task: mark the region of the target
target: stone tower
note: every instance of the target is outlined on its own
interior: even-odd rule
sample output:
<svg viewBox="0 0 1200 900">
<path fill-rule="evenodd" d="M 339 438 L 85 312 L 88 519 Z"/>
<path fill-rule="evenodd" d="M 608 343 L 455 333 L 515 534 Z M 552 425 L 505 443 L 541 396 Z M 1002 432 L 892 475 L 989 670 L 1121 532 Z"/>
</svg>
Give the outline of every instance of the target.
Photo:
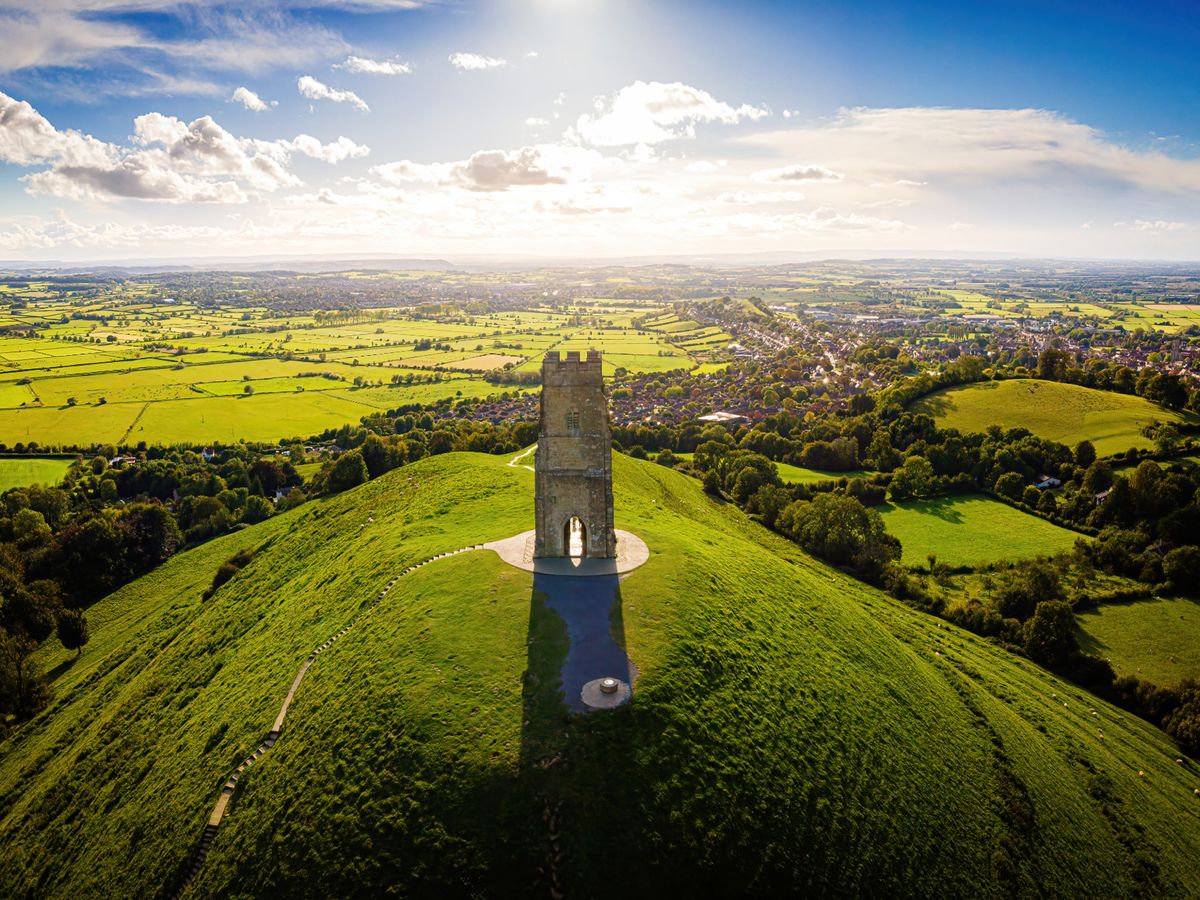
<svg viewBox="0 0 1200 900">
<path fill-rule="evenodd" d="M 535 463 L 536 557 L 563 557 L 572 555 L 594 558 L 616 558 L 612 483 L 612 441 L 599 351 L 589 351 L 584 361 L 577 352 L 568 352 L 565 360 L 556 352 L 549 352 L 543 360 L 540 427 Z"/>
</svg>

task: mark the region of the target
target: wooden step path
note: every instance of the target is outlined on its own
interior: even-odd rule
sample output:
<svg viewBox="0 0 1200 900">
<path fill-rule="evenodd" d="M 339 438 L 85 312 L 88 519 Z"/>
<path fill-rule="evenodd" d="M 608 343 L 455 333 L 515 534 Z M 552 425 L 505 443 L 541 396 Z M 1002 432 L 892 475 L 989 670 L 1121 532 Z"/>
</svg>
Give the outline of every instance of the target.
<svg viewBox="0 0 1200 900">
<path fill-rule="evenodd" d="M 368 613 L 384 600 L 400 578 L 438 560 L 462 553 L 485 549 L 482 543 L 436 555 L 407 567 L 398 575 L 392 578 L 369 605 L 358 613 L 351 622 L 312 651 L 300 667 L 283 702 L 271 728 L 258 748 L 243 760 L 225 783 L 205 825 L 192 859 L 192 866 L 173 895 L 177 900 L 183 896 L 202 868 L 243 772 L 272 748 L 279 739 L 291 703 L 308 670 L 321 654 L 329 649 Z"/>
</svg>

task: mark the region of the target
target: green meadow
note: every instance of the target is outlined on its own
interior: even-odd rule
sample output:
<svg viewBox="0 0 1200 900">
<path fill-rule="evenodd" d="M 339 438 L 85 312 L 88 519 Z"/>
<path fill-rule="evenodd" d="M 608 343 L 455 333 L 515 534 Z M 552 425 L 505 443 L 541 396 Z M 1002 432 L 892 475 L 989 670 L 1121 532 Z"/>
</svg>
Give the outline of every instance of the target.
<svg viewBox="0 0 1200 900">
<path fill-rule="evenodd" d="M 872 473 L 863 470 L 859 470 L 839 472 L 813 469 L 782 463 L 774 463 L 781 479 L 786 483 L 813 484 L 828 481 L 836 481 L 843 478 L 851 479 L 869 477 Z"/>
<path fill-rule="evenodd" d="M 1085 651 L 1109 659 L 1118 675 L 1131 675 L 1160 684 L 1172 686 L 1187 678 L 1200 679 L 1200 602 L 1192 598 L 1156 598 L 1121 604 L 1107 604 L 1079 613 L 1080 643 Z"/>
<path fill-rule="evenodd" d="M 1071 550 L 1081 535 L 983 495 L 958 495 L 925 500 L 907 501 L 878 507 L 888 531 L 900 540 L 902 545 L 902 563 L 909 566 L 925 565 L 928 553 L 935 553 L 939 561 L 951 566 L 971 566 L 1050 555 Z"/>
<path fill-rule="evenodd" d="M 0 457 L 0 493 L 16 487 L 23 487 L 36 484 L 57 485 L 63 480 L 74 459 L 69 458 Z"/>
<path fill-rule="evenodd" d="M 1150 447 L 1153 443 L 1140 432 L 1143 427 L 1153 422 L 1193 422 L 1196 417 L 1170 411 L 1140 397 L 1096 390 L 1069 384 L 1031 379 L 1014 379 L 973 384 L 939 391 L 917 400 L 910 409 L 934 416 L 940 426 L 958 429 L 963 432 L 982 432 L 994 424 L 1004 429 L 1024 428 L 1041 437 L 1071 446 L 1085 439 L 1093 442 L 1099 455 L 1113 455 L 1129 449 Z"/>
<path fill-rule="evenodd" d="M 990 643 L 916 612 L 804 554 L 677 472 L 615 455 L 617 526 L 639 533 L 652 549 L 649 562 L 623 579 L 610 626 L 638 669 L 633 703 L 607 713 L 571 716 L 558 695 L 558 673 L 569 639 L 530 576 L 483 550 L 440 560 L 409 575 L 308 671 L 277 745 L 245 774 L 192 892 L 194 896 L 500 896 L 547 892 L 550 865 L 564 895 L 606 895 L 1155 896 L 1200 894 L 1195 764 L 1176 765 L 1177 750 L 1162 733 Z M 0 895 L 48 897 L 169 895 L 186 867 L 222 783 L 239 760 L 260 743 L 297 669 L 313 648 L 353 621 L 403 567 L 442 552 L 515 533 L 532 526 L 533 474 L 492 456 L 455 454 L 423 460 L 338 496 L 308 504 L 180 555 L 93 606 L 94 637 L 79 659 L 51 643 L 39 653 L 56 691 L 51 707 L 0 743 Z M 258 548 L 257 557 L 205 602 L 200 599 L 219 563 L 241 548 Z"/>
</svg>

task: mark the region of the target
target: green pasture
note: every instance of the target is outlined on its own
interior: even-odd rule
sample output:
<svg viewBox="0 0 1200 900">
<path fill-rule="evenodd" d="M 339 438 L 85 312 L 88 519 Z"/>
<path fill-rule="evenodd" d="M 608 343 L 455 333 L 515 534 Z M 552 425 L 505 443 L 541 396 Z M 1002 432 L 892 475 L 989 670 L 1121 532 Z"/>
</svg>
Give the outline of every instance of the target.
<svg viewBox="0 0 1200 900">
<path fill-rule="evenodd" d="M 951 566 L 973 566 L 1050 555 L 1071 550 L 1081 535 L 988 497 L 977 495 L 960 495 L 877 506 L 888 532 L 900 540 L 902 547 L 902 563 L 909 566 L 925 566 L 928 553 L 935 553 L 939 561 Z"/>
<path fill-rule="evenodd" d="M 1165 686 L 1173 686 L 1185 679 L 1200 679 L 1200 602 L 1192 598 L 1155 598 L 1131 603 L 1101 605 L 1097 608 L 1080 612 L 1077 616 L 1080 632 L 1080 644 L 1085 651 L 1109 660 L 1119 676 L 1127 674 Z"/>
<path fill-rule="evenodd" d="M 934 416 L 940 426 L 954 428 L 965 433 L 982 432 L 994 424 L 1006 429 L 1024 428 L 1043 438 L 1072 446 L 1085 439 L 1092 441 L 1100 455 L 1118 454 L 1132 447 L 1151 447 L 1153 442 L 1141 434 L 1142 427 L 1152 422 L 1193 422 L 1196 417 L 1167 410 L 1141 397 L 1101 391 L 1069 384 L 1029 379 L 1013 379 L 951 388 L 928 395 L 912 403 L 911 410 Z"/>
<path fill-rule="evenodd" d="M 15 488 L 37 484 L 54 485 L 61 483 L 74 459 L 26 457 L 0 457 L 0 493 Z"/>
<path fill-rule="evenodd" d="M 776 462 L 775 466 L 781 479 L 788 483 L 811 484 L 842 479 L 864 478 L 874 474 L 863 470 L 846 471 L 842 472 L 819 470 Z"/>
</svg>

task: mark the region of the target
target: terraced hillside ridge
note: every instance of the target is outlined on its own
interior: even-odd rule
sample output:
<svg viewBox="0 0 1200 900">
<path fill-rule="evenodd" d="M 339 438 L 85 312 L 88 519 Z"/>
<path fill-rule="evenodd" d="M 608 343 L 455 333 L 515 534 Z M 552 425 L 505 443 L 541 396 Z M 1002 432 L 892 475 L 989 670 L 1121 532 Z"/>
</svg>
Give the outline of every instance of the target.
<svg viewBox="0 0 1200 900">
<path fill-rule="evenodd" d="M 1099 455 L 1113 455 L 1130 449 L 1151 447 L 1154 443 L 1140 432 L 1143 427 L 1153 422 L 1195 422 L 1194 416 L 1165 409 L 1141 397 L 1097 390 L 1070 384 L 1030 379 L 1014 379 L 979 383 L 942 390 L 917 400 L 912 406 L 913 411 L 933 415 L 939 426 L 953 428 L 965 433 L 984 431 L 993 424 L 1005 429 L 1023 428 L 1040 437 L 1072 446 L 1085 439 L 1092 441 Z"/>
<path fill-rule="evenodd" d="M 1200 892 L 1200 770 L 1156 730 L 988 643 L 909 609 L 812 559 L 670 469 L 615 457 L 616 525 L 640 534 L 652 550 L 649 562 L 622 580 L 611 628 L 640 674 L 631 704 L 604 713 L 570 716 L 555 682 L 567 649 L 563 624 L 533 591 L 532 577 L 483 550 L 443 558 L 401 578 L 383 600 L 308 668 L 275 746 L 245 772 L 188 896 L 301 897 L 404 895 L 589 896 L 825 892 L 907 896 L 1193 896 Z M 204 821 L 229 774 L 261 741 L 304 658 L 368 607 L 398 571 L 439 553 L 515 534 L 532 525 L 532 474 L 503 458 L 455 453 L 421 461 L 328 500 L 314 502 L 179 556 L 95 606 L 96 634 L 80 660 L 48 650 L 57 698 L 48 710 L 0 746 L 1 896 L 150 896 L 171 891 L 190 867 Z M 203 604 L 199 599 L 220 562 L 245 546 L 259 549 L 254 560 Z"/>
</svg>

